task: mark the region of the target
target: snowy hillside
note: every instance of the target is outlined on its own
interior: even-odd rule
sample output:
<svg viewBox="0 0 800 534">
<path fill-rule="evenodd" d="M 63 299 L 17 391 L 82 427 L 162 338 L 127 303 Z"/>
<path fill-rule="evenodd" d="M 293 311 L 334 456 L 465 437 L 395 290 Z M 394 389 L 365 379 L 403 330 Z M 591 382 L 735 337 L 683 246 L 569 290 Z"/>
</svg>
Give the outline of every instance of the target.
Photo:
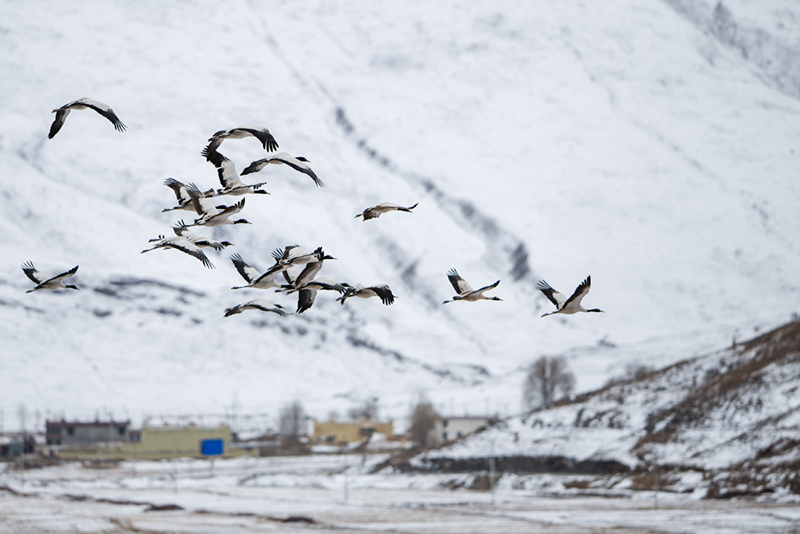
<svg viewBox="0 0 800 534">
<path fill-rule="evenodd" d="M 577 375 L 580 392 L 598 387 L 633 361 L 661 367 L 784 322 L 797 308 L 800 286 L 798 146 L 800 133 L 796 55 L 800 47 L 791 30 L 800 10 L 781 0 L 764 3 L 757 16 L 744 0 L 725 2 L 728 34 L 714 29 L 714 4 L 654 1 L 499 3 L 378 4 L 363 2 L 296 4 L 243 1 L 178 3 L 31 2 L 6 5 L 0 34 L 0 171 L 2 258 L 0 265 L 0 404 L 6 429 L 18 427 L 19 404 L 30 413 L 141 418 L 144 414 L 221 412 L 236 398 L 244 411 L 272 412 L 296 397 L 318 418 L 378 396 L 382 415 L 402 418 L 421 391 L 447 411 L 516 413 L 525 366 L 540 355 L 564 355 Z M 241 215 L 254 224 L 198 232 L 236 245 L 211 255 L 213 271 L 178 251 L 139 252 L 189 212 L 162 213 L 175 199 L 163 182 L 168 176 L 206 188 L 218 184 L 215 169 L 199 155 L 212 132 L 241 125 L 266 125 L 286 152 L 307 157 L 327 188 L 317 188 L 307 176 L 278 165 L 244 180 L 267 181 L 268 196 L 249 196 Z M 228 258 L 234 251 L 261 270 L 272 264 L 271 251 L 292 243 L 332 254 L 320 274 L 347 283 L 388 283 L 398 298 L 390 308 L 375 300 L 350 299 L 341 307 L 330 294 L 320 294 L 312 310 L 286 318 L 255 312 L 223 318 L 225 308 L 259 297 L 294 309 L 295 299 L 267 291 L 229 289 L 243 282 Z M 533 286 L 540 277 L 567 294 L 589 274 L 594 284 L 584 303 L 607 313 L 539 318 L 551 305 Z M 109 104 L 129 128 L 122 134 L 91 110 L 73 112 L 55 139 L 47 140 L 52 109 L 85 95 Z M 81 265 L 74 281 L 82 291 L 24 293 L 32 286 L 19 267 L 29 259 L 45 274 Z M 454 294 L 445 274 L 454 267 L 475 287 L 501 280 L 495 302 L 440 304 Z M 219 149 L 241 169 L 266 153 L 253 138 L 225 141 Z M 418 206 L 413 213 L 391 213 L 365 223 L 353 216 L 379 201 Z"/>
<path fill-rule="evenodd" d="M 743 482 L 749 492 L 755 487 L 767 487 L 774 491 L 798 493 L 797 465 L 800 455 L 797 447 L 800 436 L 800 400 L 797 395 L 800 378 L 800 322 L 795 321 L 738 346 L 684 361 L 639 379 L 626 380 L 557 407 L 510 419 L 452 444 L 422 454 L 412 459 L 410 465 L 423 469 L 472 470 L 484 467 L 487 456 L 493 455 L 518 464 L 544 465 L 543 471 L 575 470 L 581 472 L 642 471 L 658 465 L 677 471 L 693 470 L 706 473 L 706 486 L 713 478 L 712 473 L 736 474 L 736 479 L 725 485 L 732 487 Z"/>
</svg>

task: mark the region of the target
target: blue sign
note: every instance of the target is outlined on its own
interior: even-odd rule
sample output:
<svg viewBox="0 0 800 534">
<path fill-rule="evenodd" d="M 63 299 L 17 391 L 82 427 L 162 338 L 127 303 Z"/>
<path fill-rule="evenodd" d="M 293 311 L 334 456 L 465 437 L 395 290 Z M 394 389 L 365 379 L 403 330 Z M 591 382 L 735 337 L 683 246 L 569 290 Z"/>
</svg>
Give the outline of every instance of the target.
<svg viewBox="0 0 800 534">
<path fill-rule="evenodd" d="M 217 439 L 207 439 L 201 441 L 201 454 L 208 456 L 212 456 L 223 455 L 224 451 L 224 443 L 223 439 L 215 438 Z"/>
</svg>

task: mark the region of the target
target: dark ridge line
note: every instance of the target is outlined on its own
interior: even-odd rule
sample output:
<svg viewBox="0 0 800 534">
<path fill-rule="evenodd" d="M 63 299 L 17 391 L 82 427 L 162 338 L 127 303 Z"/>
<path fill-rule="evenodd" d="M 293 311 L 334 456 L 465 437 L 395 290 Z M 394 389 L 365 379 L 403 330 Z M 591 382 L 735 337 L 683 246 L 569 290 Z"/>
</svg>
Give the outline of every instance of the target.
<svg viewBox="0 0 800 534">
<path fill-rule="evenodd" d="M 398 165 L 367 143 L 364 138 L 355 139 L 356 146 L 370 158 L 394 174 L 413 181 L 422 186 L 426 191 L 435 196 L 450 213 L 472 214 L 473 219 L 466 218 L 471 227 L 476 228 L 475 217 L 481 220 L 484 232 L 487 227 L 497 236 L 512 241 L 510 245 L 499 245 L 501 252 L 508 256 L 511 266 L 508 272 L 514 282 L 526 282 L 525 286 L 535 297 L 539 294 L 534 285 L 537 280 L 529 264 L 529 254 L 524 243 L 497 225 L 493 220 L 479 212 L 475 206 L 468 202 L 451 199 L 427 177 L 401 169 Z M 344 110 L 336 101 L 334 97 L 320 81 L 311 84 L 302 72 L 298 70 L 286 56 L 270 31 L 266 20 L 261 17 L 261 23 L 267 31 L 266 45 L 276 54 L 300 85 L 314 96 L 314 88 L 333 106 L 335 123 L 348 137 L 356 136 L 356 127 L 347 117 Z M 499 246 L 490 236 L 486 236 L 489 249 L 495 249 Z M 540 310 L 541 299 L 533 298 L 534 310 Z"/>
<path fill-rule="evenodd" d="M 732 12 L 723 2 L 717 2 L 709 13 L 699 6 L 682 0 L 663 0 L 665 4 L 703 33 L 710 36 L 718 43 L 726 47 L 737 51 L 746 64 L 754 68 L 759 79 L 771 88 L 795 100 L 800 100 L 800 76 L 794 75 L 800 65 L 797 59 L 798 50 L 791 47 L 768 31 L 758 26 L 741 26 Z M 785 64 L 784 70 L 776 70 L 775 65 Z"/>
<path fill-rule="evenodd" d="M 385 358 L 392 358 L 398 363 L 405 365 L 414 365 L 442 379 L 446 379 L 459 384 L 467 384 L 476 385 L 482 382 L 473 378 L 471 382 L 464 378 L 447 369 L 440 369 L 428 364 L 406 356 L 395 350 L 383 348 L 372 342 L 363 338 L 359 337 L 351 330 L 347 335 L 346 340 L 354 347 L 367 349 Z M 485 377 L 491 377 L 489 370 L 484 367 L 476 365 L 465 365 L 472 371 Z"/>
<path fill-rule="evenodd" d="M 471 228 L 478 231 L 485 239 L 490 249 L 498 249 L 507 258 L 511 265 L 508 271 L 514 282 L 527 281 L 533 289 L 532 269 L 529 264 L 529 254 L 524 243 L 499 226 L 497 222 L 480 211 L 472 202 L 452 198 L 436 185 L 432 179 L 420 174 L 402 169 L 394 162 L 367 143 L 365 139 L 361 138 L 355 140 L 356 146 L 369 158 L 396 175 L 403 177 L 420 185 L 440 203 L 446 212 L 457 217 Z M 356 128 L 348 118 L 343 108 L 335 107 L 335 122 L 346 136 L 356 137 Z"/>
<path fill-rule="evenodd" d="M 130 277 L 113 279 L 109 281 L 107 286 L 95 287 L 94 292 L 117 298 L 126 298 L 119 294 L 115 288 L 125 289 L 129 287 L 148 286 L 172 290 L 184 294 L 192 295 L 198 297 L 207 297 L 206 293 L 185 287 L 172 284 L 153 279 L 149 279 Z"/>
</svg>

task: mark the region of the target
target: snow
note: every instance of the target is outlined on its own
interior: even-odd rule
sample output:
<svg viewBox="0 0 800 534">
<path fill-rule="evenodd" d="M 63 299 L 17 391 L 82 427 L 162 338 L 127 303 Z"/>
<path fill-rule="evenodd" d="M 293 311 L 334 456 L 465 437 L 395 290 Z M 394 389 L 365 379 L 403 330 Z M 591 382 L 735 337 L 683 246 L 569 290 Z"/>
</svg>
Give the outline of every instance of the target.
<svg viewBox="0 0 800 534">
<path fill-rule="evenodd" d="M 723 484 L 723 492 L 739 491 L 757 494 L 763 489 L 778 499 L 791 498 L 795 467 L 800 407 L 796 393 L 800 372 L 796 342 L 799 325 L 795 321 L 744 345 L 699 356 L 637 379 L 621 381 L 572 402 L 509 418 L 457 441 L 422 453 L 410 459 L 409 466 L 422 471 L 430 471 L 438 467 L 478 465 L 492 458 L 514 462 L 515 458 L 543 459 L 542 465 L 559 466 L 562 458 L 568 463 L 587 462 L 609 472 L 608 462 L 616 462 L 629 468 L 627 485 L 621 486 L 600 477 L 601 491 L 631 487 L 636 476 L 660 467 L 672 480 L 663 484 L 672 491 L 693 493 L 698 498 L 707 496 L 702 489 L 728 479 L 741 481 L 740 485 Z"/>
<path fill-rule="evenodd" d="M 286 400 L 298 399 L 317 418 L 378 396 L 382 417 L 403 418 L 421 391 L 441 407 L 509 415 L 519 412 L 524 367 L 541 355 L 565 355 L 576 375 L 579 393 L 598 387 L 632 361 L 662 367 L 781 323 L 797 310 L 800 182 L 796 179 L 800 105 L 771 68 L 747 59 L 702 27 L 713 6 L 704 2 L 687 15 L 678 1 L 643 5 L 633 0 L 606 2 L 479 3 L 393 4 L 318 2 L 303 7 L 235 1 L 131 4 L 38 2 L 8 5 L 1 23 L 0 187 L 5 203 L 0 219 L 4 261 L 0 265 L 0 403 L 5 428 L 19 428 L 18 406 L 32 413 L 83 419 L 112 414 L 141 421 L 146 415 L 225 412 L 234 397 L 246 411 L 275 413 Z M 211 253 L 214 271 L 173 250 L 139 254 L 150 238 L 168 232 L 179 216 L 160 213 L 175 199 L 162 182 L 169 176 L 210 188 L 217 174 L 198 154 L 213 131 L 244 124 L 267 125 L 284 151 L 308 157 L 326 189 L 286 167 L 261 171 L 271 196 L 248 198 L 244 213 L 253 226 L 207 230 L 215 239 L 230 239 L 246 261 L 265 269 L 274 248 L 296 243 L 334 255 L 321 274 L 350 283 L 388 283 L 399 297 L 391 308 L 371 299 L 339 305 L 325 294 L 304 314 L 283 319 L 250 312 L 223 320 L 223 309 L 258 296 L 293 307 L 286 296 L 228 289 L 242 281 L 225 254 Z M 533 287 L 540 276 L 567 294 L 589 273 L 595 285 L 584 303 L 607 313 L 539 319 L 550 305 Z M 762 17 L 744 0 L 725 4 L 746 26 L 763 30 L 796 53 L 797 43 L 775 24 L 777 12 L 790 26 L 798 11 L 790 2 L 772 0 Z M 46 140 L 53 109 L 83 95 L 109 104 L 129 128 L 121 134 L 90 110 L 73 112 L 55 139 Z M 81 265 L 75 280 L 81 292 L 24 294 L 30 285 L 18 266 L 29 259 L 44 273 Z M 500 279 L 497 302 L 440 304 L 453 293 L 445 274 L 453 266 L 476 287 Z M 254 139 L 228 140 L 220 148 L 240 169 L 265 154 Z M 364 207 L 384 201 L 419 205 L 413 214 L 389 214 L 368 223 L 353 218 Z M 588 455 L 623 449 L 626 437 L 616 434 Z M 120 280 L 147 281 L 120 287 Z"/>
<path fill-rule="evenodd" d="M 551 475 L 521 477 L 517 475 L 505 475 L 492 493 L 444 487 L 469 481 L 462 475 L 366 475 L 367 470 L 386 457 L 323 456 L 311 457 L 252 458 L 214 461 L 213 472 L 207 461 L 136 462 L 98 470 L 86 468 L 74 463 L 24 472 L 24 483 L 20 472 L 0 474 L 0 483 L 12 491 L 0 491 L 0 532 L 61 532 L 158 531 L 203 533 L 274 532 L 389 532 L 576 532 L 600 529 L 638 531 L 717 533 L 752 533 L 784 531 L 800 521 L 799 507 L 743 501 L 699 501 L 691 494 L 647 492 L 634 498 L 619 496 L 594 497 L 563 487 L 570 478 Z M 171 511 L 145 511 L 152 505 L 177 505 L 182 508 Z M 304 517 L 316 523 L 282 523 L 289 516 Z M 696 483 L 697 476 L 685 475 L 686 486 Z"/>
</svg>

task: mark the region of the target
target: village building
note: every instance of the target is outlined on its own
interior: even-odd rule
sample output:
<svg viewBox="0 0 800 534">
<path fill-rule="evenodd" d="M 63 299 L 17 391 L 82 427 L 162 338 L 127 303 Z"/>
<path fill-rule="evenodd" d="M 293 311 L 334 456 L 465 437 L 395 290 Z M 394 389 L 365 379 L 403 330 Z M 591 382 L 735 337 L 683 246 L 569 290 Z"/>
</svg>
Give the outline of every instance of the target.
<svg viewBox="0 0 800 534">
<path fill-rule="evenodd" d="M 115 440 L 79 445 L 54 447 L 59 458 L 65 460 L 133 460 L 138 459 L 157 460 L 181 457 L 204 458 L 222 457 L 226 458 L 250 455 L 255 455 L 257 451 L 247 450 L 233 446 L 233 436 L 229 426 L 224 424 L 210 427 L 191 425 L 179 426 L 166 425 L 160 426 L 145 426 L 139 430 L 127 430 L 124 440 Z"/>
<path fill-rule="evenodd" d="M 344 445 L 355 442 L 362 441 L 370 437 L 374 433 L 379 433 L 388 436 L 393 436 L 393 421 L 390 420 L 385 422 L 364 420 L 349 422 L 342 422 L 331 420 L 321 422 L 313 421 L 313 441 L 319 443 L 327 443 L 339 445 Z"/>
<path fill-rule="evenodd" d="M 46 421 L 46 444 L 51 445 L 82 445 L 116 441 L 127 441 L 130 421 L 99 421 L 89 422 L 69 421 L 61 420 Z"/>
<path fill-rule="evenodd" d="M 450 417 L 438 416 L 435 421 L 429 435 L 429 443 L 433 445 L 447 441 L 454 440 L 477 431 L 491 422 L 493 418 L 486 416 L 454 416 Z"/>
</svg>

